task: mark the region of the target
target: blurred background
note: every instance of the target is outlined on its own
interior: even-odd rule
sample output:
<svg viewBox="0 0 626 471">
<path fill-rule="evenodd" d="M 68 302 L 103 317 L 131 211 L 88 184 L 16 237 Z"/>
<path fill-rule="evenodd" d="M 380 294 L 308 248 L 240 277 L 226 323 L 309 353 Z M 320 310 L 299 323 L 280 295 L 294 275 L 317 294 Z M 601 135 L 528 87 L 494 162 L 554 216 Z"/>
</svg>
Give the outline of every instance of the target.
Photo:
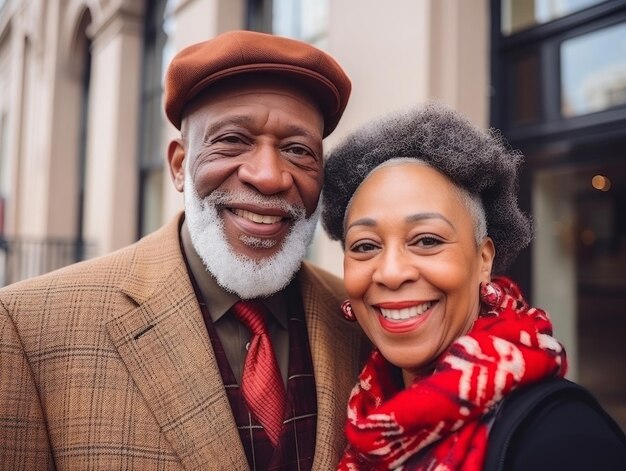
<svg viewBox="0 0 626 471">
<path fill-rule="evenodd" d="M 325 142 L 326 150 L 353 128 L 382 113 L 429 100 L 443 101 L 464 113 L 478 126 L 499 128 L 512 145 L 527 156 L 520 185 L 522 206 L 535 220 L 535 240 L 510 271 L 534 304 L 550 311 L 558 338 L 567 346 L 570 362 L 569 377 L 590 388 L 626 430 L 626 139 L 626 0 L 175 0 L 0 0 L 0 286 L 123 247 L 163 224 L 182 209 L 182 199 L 171 184 L 165 158 L 167 142 L 177 135 L 162 113 L 162 78 L 169 59 L 182 47 L 232 29 L 252 29 L 303 39 L 329 51 L 344 67 L 353 80 L 353 94 L 340 126 Z M 328 240 L 319 229 L 308 258 L 340 276 L 342 272 L 341 246 Z"/>
</svg>

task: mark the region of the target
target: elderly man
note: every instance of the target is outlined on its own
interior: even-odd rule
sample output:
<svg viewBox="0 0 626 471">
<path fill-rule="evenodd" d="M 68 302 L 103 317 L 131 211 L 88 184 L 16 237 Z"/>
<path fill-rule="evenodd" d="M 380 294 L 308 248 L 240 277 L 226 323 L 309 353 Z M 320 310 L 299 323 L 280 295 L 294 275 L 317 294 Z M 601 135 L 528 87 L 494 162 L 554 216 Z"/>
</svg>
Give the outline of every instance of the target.
<svg viewBox="0 0 626 471">
<path fill-rule="evenodd" d="M 217 469 L 332 469 L 345 445 L 342 432 L 345 404 L 358 370 L 361 336 L 341 320 L 339 306 L 343 296 L 338 279 L 302 261 L 316 225 L 322 177 L 322 139 L 334 130 L 347 104 L 351 82 L 333 58 L 307 44 L 264 34 L 240 31 L 227 33 L 179 52 L 170 65 L 165 82 L 165 113 L 181 133 L 168 147 L 168 160 L 175 187 L 184 194 L 186 211 L 165 227 L 116 253 L 5 288 L 0 293 L 0 470 L 83 469 Z"/>
</svg>

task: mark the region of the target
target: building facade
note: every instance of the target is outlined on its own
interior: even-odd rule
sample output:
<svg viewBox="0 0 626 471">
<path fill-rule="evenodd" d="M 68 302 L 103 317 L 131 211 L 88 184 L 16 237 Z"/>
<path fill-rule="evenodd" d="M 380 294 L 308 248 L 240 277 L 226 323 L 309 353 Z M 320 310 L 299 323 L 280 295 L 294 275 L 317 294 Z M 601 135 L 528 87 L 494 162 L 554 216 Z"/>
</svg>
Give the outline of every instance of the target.
<svg viewBox="0 0 626 471">
<path fill-rule="evenodd" d="M 182 47 L 232 29 L 252 29 L 301 38 L 328 50 L 344 67 L 353 80 L 353 93 L 341 124 L 325 142 L 326 149 L 353 128 L 382 113 L 429 100 L 440 100 L 463 112 L 480 127 L 496 126 L 528 157 L 521 185 L 523 206 L 535 219 L 536 240 L 512 270 L 534 302 L 552 313 L 557 333 L 569 350 L 572 377 L 589 386 L 626 426 L 626 380 L 610 368 L 626 368 L 626 350 L 615 334 L 626 330 L 626 145 L 626 0 L 549 0 L 272 0 L 0 0 L 0 284 L 5 284 L 122 247 L 163 224 L 182 209 L 182 199 L 172 186 L 165 160 L 167 142 L 177 135 L 162 113 L 162 78 L 169 59 Z M 308 258 L 340 275 L 342 255 L 338 244 L 329 242 L 319 229 Z"/>
</svg>

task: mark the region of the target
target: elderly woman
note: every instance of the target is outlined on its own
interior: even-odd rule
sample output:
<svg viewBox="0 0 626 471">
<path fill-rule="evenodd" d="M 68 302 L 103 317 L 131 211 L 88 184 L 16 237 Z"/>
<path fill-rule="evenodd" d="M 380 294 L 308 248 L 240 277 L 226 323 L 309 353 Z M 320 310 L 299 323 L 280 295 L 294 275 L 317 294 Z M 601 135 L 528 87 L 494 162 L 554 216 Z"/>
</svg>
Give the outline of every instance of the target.
<svg viewBox="0 0 626 471">
<path fill-rule="evenodd" d="M 562 346 L 553 338 L 550 320 L 544 311 L 529 306 L 512 280 L 491 275 L 502 272 L 531 239 L 531 221 L 518 209 L 516 193 L 517 173 L 523 156 L 511 151 L 500 137 L 482 132 L 456 113 L 438 104 L 388 116 L 359 130 L 334 149 L 326 161 L 323 223 L 330 236 L 344 244 L 344 281 L 349 298 L 343 306 L 345 318 L 357 320 L 375 347 L 349 399 L 346 433 L 350 444 L 338 468 L 344 470 L 480 470 L 485 466 L 490 444 L 501 417 L 494 419 L 514 391 L 530 391 L 533 385 L 549 382 L 566 374 L 566 358 Z M 573 469 L 615 469 L 616 465 L 626 466 L 626 446 L 622 432 L 592 398 L 566 400 L 560 395 L 510 439 L 501 463 L 506 470 Z"/>
</svg>

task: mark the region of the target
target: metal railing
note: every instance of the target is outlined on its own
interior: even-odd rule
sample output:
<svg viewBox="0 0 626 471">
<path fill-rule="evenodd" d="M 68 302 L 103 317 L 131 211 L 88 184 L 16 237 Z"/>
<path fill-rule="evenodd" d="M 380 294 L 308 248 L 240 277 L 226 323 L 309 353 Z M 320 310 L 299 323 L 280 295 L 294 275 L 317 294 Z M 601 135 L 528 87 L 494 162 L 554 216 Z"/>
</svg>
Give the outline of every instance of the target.
<svg viewBox="0 0 626 471">
<path fill-rule="evenodd" d="M 88 256 L 87 252 L 88 246 L 81 240 L 51 237 L 41 239 L 17 237 L 11 239 L 0 235 L 0 287 L 28 278 L 46 273 L 84 259 Z"/>
</svg>

